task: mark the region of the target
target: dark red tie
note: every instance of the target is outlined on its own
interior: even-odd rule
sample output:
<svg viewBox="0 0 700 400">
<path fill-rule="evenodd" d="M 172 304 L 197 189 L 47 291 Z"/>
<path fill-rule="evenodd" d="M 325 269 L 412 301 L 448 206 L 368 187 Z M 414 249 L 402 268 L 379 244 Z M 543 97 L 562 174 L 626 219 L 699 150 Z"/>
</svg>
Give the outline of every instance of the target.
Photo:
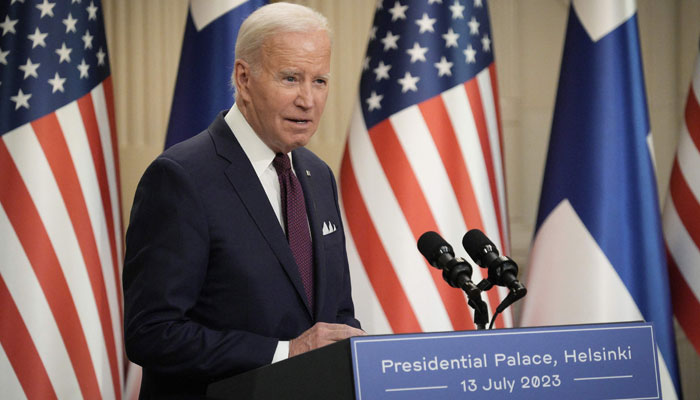
<svg viewBox="0 0 700 400">
<path fill-rule="evenodd" d="M 277 153 L 273 161 L 273 165 L 277 171 L 281 192 L 281 203 L 288 241 L 294 257 L 297 263 L 309 304 L 313 310 L 313 253 L 303 192 L 298 180 L 292 171 L 289 155 Z"/>
</svg>

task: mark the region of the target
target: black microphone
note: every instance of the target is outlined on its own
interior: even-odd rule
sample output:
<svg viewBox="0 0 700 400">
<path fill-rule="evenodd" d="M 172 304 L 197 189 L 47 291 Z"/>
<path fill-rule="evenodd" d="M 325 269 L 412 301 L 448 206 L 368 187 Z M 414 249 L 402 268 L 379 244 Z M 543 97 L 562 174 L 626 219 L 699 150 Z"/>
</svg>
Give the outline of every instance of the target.
<svg viewBox="0 0 700 400">
<path fill-rule="evenodd" d="M 473 271 L 471 266 L 463 257 L 455 257 L 452 247 L 437 233 L 432 231 L 428 231 L 421 235 L 417 243 L 417 247 L 421 253 L 432 266 L 441 270 L 444 279 L 450 286 L 463 289 L 467 294 L 469 298 L 476 298 L 480 299 L 481 290 L 472 282 L 471 278 Z"/>
<path fill-rule="evenodd" d="M 474 262 L 481 267 L 488 269 L 488 274 L 487 283 L 482 286 L 483 282 L 478 285 L 483 290 L 488 290 L 494 285 L 507 287 L 510 291 L 509 299 L 509 304 L 525 296 L 527 291 L 523 284 L 519 282 L 517 278 L 518 270 L 517 264 L 511 259 L 505 256 L 500 255 L 495 245 L 486 237 L 484 233 L 477 229 L 472 229 L 464 235 L 462 243 L 465 249 Z"/>
</svg>

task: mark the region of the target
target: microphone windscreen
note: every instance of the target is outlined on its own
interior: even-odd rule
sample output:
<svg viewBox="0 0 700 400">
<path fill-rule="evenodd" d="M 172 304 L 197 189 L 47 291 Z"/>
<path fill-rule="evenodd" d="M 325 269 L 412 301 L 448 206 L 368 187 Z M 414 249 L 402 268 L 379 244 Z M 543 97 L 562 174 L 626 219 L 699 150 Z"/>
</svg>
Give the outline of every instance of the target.
<svg viewBox="0 0 700 400">
<path fill-rule="evenodd" d="M 473 229 L 464 234 L 462 242 L 463 246 L 469 255 L 475 262 L 479 262 L 483 254 L 484 247 L 490 245 L 492 249 L 492 251 L 498 254 L 496 247 L 484 233 L 477 229 Z"/>
<path fill-rule="evenodd" d="M 437 233 L 433 231 L 428 231 L 421 235 L 417 242 L 417 246 L 422 255 L 430 262 L 434 262 L 437 257 L 441 254 L 440 248 L 444 246 L 448 247 L 450 252 L 452 252 L 451 246 Z"/>
</svg>

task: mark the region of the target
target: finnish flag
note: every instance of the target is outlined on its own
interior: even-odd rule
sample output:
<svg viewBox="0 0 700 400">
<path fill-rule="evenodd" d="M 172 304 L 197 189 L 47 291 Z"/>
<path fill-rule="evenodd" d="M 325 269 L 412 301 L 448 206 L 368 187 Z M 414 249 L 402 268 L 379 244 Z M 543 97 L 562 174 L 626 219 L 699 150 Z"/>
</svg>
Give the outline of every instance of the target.
<svg viewBox="0 0 700 400">
<path fill-rule="evenodd" d="M 263 0 L 191 0 L 189 8 L 177 78 L 166 138 L 165 148 L 191 137 L 207 128 L 219 112 L 230 107 L 233 103 L 233 91 L 231 80 L 235 57 L 235 45 L 238 31 L 241 24 L 248 15 L 267 2 Z"/>
<path fill-rule="evenodd" d="M 651 140 L 638 31 L 635 1 L 573 0 L 570 9 L 552 128 L 538 215 L 526 282 L 529 290 L 523 305 L 521 326 L 536 326 L 643 320 L 653 322 L 659 356 L 661 387 L 664 399 L 680 398 L 679 382 L 668 277 L 661 230 L 659 205 L 651 147 Z"/>
</svg>

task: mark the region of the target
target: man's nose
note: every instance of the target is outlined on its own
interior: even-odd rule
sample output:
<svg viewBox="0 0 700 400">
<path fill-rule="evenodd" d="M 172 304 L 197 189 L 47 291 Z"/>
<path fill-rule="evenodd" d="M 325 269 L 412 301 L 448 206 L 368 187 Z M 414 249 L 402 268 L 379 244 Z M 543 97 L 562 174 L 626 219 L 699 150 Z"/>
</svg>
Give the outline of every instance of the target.
<svg viewBox="0 0 700 400">
<path fill-rule="evenodd" d="M 297 96 L 295 100 L 295 105 L 304 109 L 308 109 L 313 106 L 313 102 L 312 89 L 310 83 L 304 83 L 300 85 L 299 84 L 299 88 Z"/>
</svg>

